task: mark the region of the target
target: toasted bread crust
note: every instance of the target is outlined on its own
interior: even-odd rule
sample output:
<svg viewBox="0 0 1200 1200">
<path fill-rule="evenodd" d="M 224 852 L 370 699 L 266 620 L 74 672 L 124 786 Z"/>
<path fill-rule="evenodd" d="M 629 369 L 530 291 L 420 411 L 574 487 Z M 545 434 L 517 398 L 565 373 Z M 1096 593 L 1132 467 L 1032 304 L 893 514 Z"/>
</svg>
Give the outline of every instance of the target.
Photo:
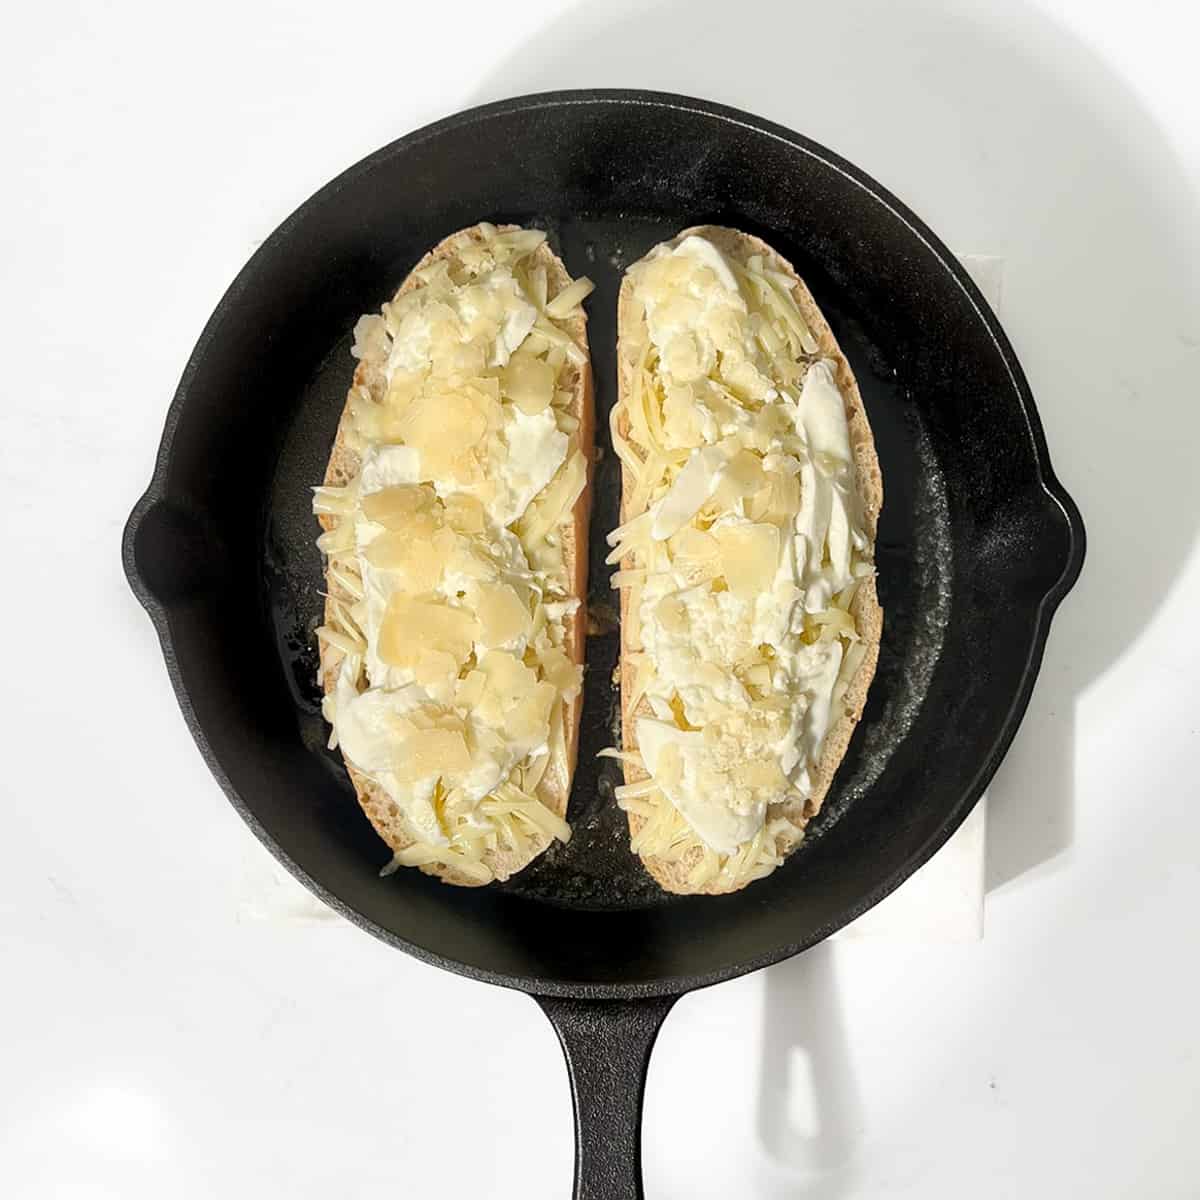
<svg viewBox="0 0 1200 1200">
<path fill-rule="evenodd" d="M 773 269 L 787 274 L 793 281 L 792 294 L 801 313 L 817 341 L 819 356 L 837 362 L 836 381 L 845 403 L 856 484 L 868 534 L 873 544 L 883 499 L 882 478 L 870 426 L 853 372 L 807 287 L 790 264 L 761 239 L 721 226 L 698 226 L 681 231 L 668 245 L 693 235 L 706 238 L 730 257 L 741 262 L 757 254 Z M 860 583 L 851 610 L 867 652 L 845 695 L 843 716 L 828 731 L 820 760 L 810 771 L 814 789 L 806 802 L 784 806 L 778 811 L 799 828 L 818 813 L 860 717 L 877 664 L 883 621 L 873 576 Z M 722 894 L 740 888 L 715 881 L 698 888 L 688 882 L 688 874 L 700 859 L 699 847 L 675 863 L 645 853 L 641 856 L 646 869 L 666 891 L 681 894 Z M 618 387 L 621 398 L 630 393 L 635 365 L 629 334 L 642 319 L 629 274 L 625 274 L 618 300 Z M 632 671 L 625 668 L 625 656 L 639 648 L 629 643 L 629 611 L 635 589 L 621 589 L 622 728 L 624 748 L 637 750 L 635 717 L 653 715 L 644 697 L 635 712 L 630 709 Z M 634 482 L 623 473 L 622 524 L 634 516 L 626 504 Z M 780 837 L 775 847 L 780 857 L 791 853 L 800 842 L 800 836 Z M 625 777 L 631 783 L 649 778 L 645 771 L 633 764 L 625 764 Z M 631 837 L 636 837 L 646 820 L 633 812 L 628 814 Z M 629 435 L 628 421 L 623 412 L 618 426 L 624 437 Z"/>
<path fill-rule="evenodd" d="M 570 594 L 580 601 L 579 609 L 566 620 L 564 648 L 574 662 L 583 665 L 587 619 L 587 536 L 593 465 L 594 421 L 590 360 L 581 367 L 569 368 L 568 384 L 574 393 L 569 412 L 579 421 L 578 442 L 588 466 L 588 482 L 560 531 Z M 324 478 L 327 486 L 342 486 L 354 478 L 360 469 L 360 459 L 347 440 L 350 418 L 349 396 L 358 388 L 366 388 L 377 401 L 383 398 L 385 382 L 379 365 L 363 360 L 358 364 L 336 434 Z M 382 839 L 394 853 L 415 843 L 398 806 L 383 788 L 346 761 L 347 770 L 362 809 Z M 576 760 L 582 693 L 563 707 L 564 756 L 549 765 L 537 791 L 539 800 L 558 816 L 565 817 Z M 504 880 L 522 869 L 549 845 L 550 836 L 535 832 L 530 839 L 531 852 L 523 855 L 505 844 L 484 853 L 482 860 L 496 880 Z M 438 259 L 453 257 L 466 243 L 486 241 L 486 233 L 479 225 L 451 234 L 424 256 L 402 284 L 398 294 L 407 294 L 421 285 L 416 272 Z M 534 259 L 546 267 L 551 296 L 566 286 L 571 278 L 560 260 L 545 242 L 534 252 Z M 333 691 L 342 655 L 323 641 L 320 646 L 320 682 L 326 695 Z M 479 886 L 478 882 L 443 864 L 433 863 L 421 868 L 448 883 L 464 886 Z M 587 356 L 586 318 L 582 313 L 558 324 Z M 328 571 L 325 621 L 332 617 L 331 599 L 352 600 Z M 321 517 L 321 527 L 328 529 L 334 523 L 329 517 Z M 501 233 L 518 226 L 498 226 Z"/>
</svg>

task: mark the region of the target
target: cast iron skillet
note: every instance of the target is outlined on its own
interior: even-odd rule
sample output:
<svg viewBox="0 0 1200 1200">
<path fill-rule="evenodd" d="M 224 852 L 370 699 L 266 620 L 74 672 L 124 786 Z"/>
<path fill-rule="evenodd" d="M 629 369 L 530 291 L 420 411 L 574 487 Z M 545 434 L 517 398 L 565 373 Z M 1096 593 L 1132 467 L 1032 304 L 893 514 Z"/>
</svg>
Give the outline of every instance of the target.
<svg viewBox="0 0 1200 1200">
<path fill-rule="evenodd" d="M 889 193 L 836 155 L 790 131 L 723 106 L 654 92 L 577 91 L 527 97 L 470 110 L 398 140 L 345 172 L 300 207 L 260 248 L 219 303 L 187 365 L 167 419 L 153 480 L 127 524 L 122 552 L 130 585 L 153 619 L 184 716 L 221 787 L 260 839 L 310 890 L 367 931 L 434 965 L 533 994 L 558 1030 L 570 1069 L 577 1125 L 576 1197 L 640 1197 L 640 1109 L 649 1052 L 661 1022 L 679 995 L 784 959 L 820 941 L 884 897 L 939 848 L 975 804 L 1013 736 L 1032 689 L 1052 613 L 1081 570 L 1085 538 L 1078 510 L 1054 477 L 1029 389 L 1007 339 L 971 281 L 935 236 Z M 589 640 L 581 753 L 569 811 L 575 834 L 508 884 L 470 891 L 446 886 L 411 870 L 380 880 L 388 854 L 361 814 L 339 760 L 327 753 L 314 676 L 321 568 L 307 488 L 320 480 L 352 369 L 349 334 L 358 314 L 378 308 L 425 250 L 449 232 L 485 218 L 544 227 L 570 270 L 598 283 L 588 304 L 600 446 L 591 541 L 592 601 L 601 618 L 612 611 L 603 535 L 616 524 L 618 469 L 607 441 L 607 413 L 614 399 L 614 303 L 622 269 L 684 226 L 712 221 L 760 234 L 798 266 L 857 372 L 878 445 L 887 494 L 876 547 L 886 633 L 865 717 L 806 845 L 773 876 L 730 898 L 669 898 L 656 889 L 628 850 L 624 819 L 612 802 L 616 766 L 594 754 L 614 738 L 616 630 L 610 625 Z"/>
</svg>

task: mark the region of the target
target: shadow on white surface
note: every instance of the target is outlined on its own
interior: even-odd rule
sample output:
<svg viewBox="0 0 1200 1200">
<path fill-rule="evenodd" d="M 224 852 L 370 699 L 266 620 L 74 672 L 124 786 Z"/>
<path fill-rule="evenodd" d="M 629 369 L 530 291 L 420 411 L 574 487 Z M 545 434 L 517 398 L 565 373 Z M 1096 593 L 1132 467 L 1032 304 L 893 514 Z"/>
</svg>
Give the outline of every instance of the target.
<svg viewBox="0 0 1200 1200">
<path fill-rule="evenodd" d="M 839 5 L 742 0 L 734 30 L 725 0 L 670 0 L 656 4 L 583 5 L 540 32 L 481 84 L 478 100 L 562 87 L 637 86 L 701 95 L 742 107 L 802 131 L 850 158 L 900 195 L 958 252 L 1001 256 L 1005 261 L 1005 323 L 1034 389 L 1057 471 L 1085 515 L 1089 554 L 1080 583 L 1057 616 L 1039 683 L 1019 736 L 989 790 L 987 885 L 992 890 L 1062 856 L 1074 837 L 1075 704 L 1090 683 L 1130 655 L 1190 552 L 1200 515 L 1200 476 L 1192 461 L 1200 436 L 1200 283 L 1194 273 L 1200 231 L 1193 186 L 1147 111 L 1125 82 L 1067 30 L 1025 4 L 847 0 Z M 841 1030 L 830 950 L 768 971 L 759 1127 L 764 1150 L 779 1164 L 826 1177 L 800 1195 L 838 1195 L 853 1184 L 848 1169 L 833 1179 L 853 1150 L 857 1090 Z M 815 1133 L 789 1123 L 800 1102 L 788 1062 L 807 1051 L 819 1103 Z M 1166 520 L 1147 521 L 1145 497 Z"/>
<path fill-rule="evenodd" d="M 820 1200 L 846 1195 L 853 1182 L 853 1155 L 862 1132 L 863 1120 L 857 1085 L 852 1069 L 836 973 L 836 946 L 828 942 L 767 971 L 763 1013 L 764 1029 L 756 1125 L 761 1144 L 774 1161 L 791 1169 L 803 1182 L 802 1195 Z"/>
</svg>

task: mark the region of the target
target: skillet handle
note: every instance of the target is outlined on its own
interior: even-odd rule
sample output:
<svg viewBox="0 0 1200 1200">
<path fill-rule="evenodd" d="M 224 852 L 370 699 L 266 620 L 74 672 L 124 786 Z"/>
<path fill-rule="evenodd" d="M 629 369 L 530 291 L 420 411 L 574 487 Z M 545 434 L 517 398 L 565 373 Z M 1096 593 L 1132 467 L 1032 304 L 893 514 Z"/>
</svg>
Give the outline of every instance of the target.
<svg viewBox="0 0 1200 1200">
<path fill-rule="evenodd" d="M 644 1092 L 651 1051 L 662 1023 L 678 995 L 630 1001 L 607 1001 L 535 996 L 557 1032 L 566 1059 L 573 1098 L 576 1151 L 573 1200 L 642 1200 L 641 1131 Z"/>
</svg>

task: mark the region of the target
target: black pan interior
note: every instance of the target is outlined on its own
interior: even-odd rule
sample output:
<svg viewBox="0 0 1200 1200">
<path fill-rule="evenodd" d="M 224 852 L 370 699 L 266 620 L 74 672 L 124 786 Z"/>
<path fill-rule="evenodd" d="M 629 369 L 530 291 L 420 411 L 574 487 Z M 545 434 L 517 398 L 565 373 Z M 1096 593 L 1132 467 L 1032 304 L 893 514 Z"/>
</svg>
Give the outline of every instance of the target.
<svg viewBox="0 0 1200 1200">
<path fill-rule="evenodd" d="M 729 110 L 647 93 L 564 93 L 478 109 L 397 142 L 347 172 L 299 209 L 262 247 L 222 301 L 189 363 L 168 422 L 156 481 L 132 518 L 126 556 L 134 586 L 157 620 L 184 712 L 223 787 L 268 845 L 312 887 L 373 932 L 443 965 L 535 991 L 655 992 L 715 980 L 781 957 L 830 933 L 895 886 L 956 828 L 996 767 L 1027 701 L 1051 611 L 1078 571 L 1083 533 L 1073 506 L 1051 476 L 1033 404 L 1010 348 L 977 293 L 934 238 L 883 190 L 818 146 Z M 591 601 L 600 628 L 589 641 L 581 757 L 569 811 L 576 834 L 506 885 L 473 891 L 450 888 L 410 871 L 378 879 L 388 854 L 360 813 L 319 714 L 312 631 L 319 618 L 321 575 L 307 488 L 319 481 L 352 370 L 348 335 L 357 316 L 386 300 L 417 258 L 446 233 L 484 218 L 544 227 L 572 273 L 591 275 L 598 287 L 588 304 L 600 446 L 592 535 Z M 611 802 L 617 767 L 594 754 L 614 739 L 616 631 L 603 534 L 614 525 L 619 481 L 605 420 L 614 398 L 614 300 L 623 268 L 683 226 L 711 220 L 763 235 L 799 268 L 858 374 L 883 466 L 886 498 L 877 547 L 885 642 L 866 714 L 823 811 L 798 854 L 769 879 L 732 898 L 665 897 L 628 851 L 624 819 Z"/>
</svg>

